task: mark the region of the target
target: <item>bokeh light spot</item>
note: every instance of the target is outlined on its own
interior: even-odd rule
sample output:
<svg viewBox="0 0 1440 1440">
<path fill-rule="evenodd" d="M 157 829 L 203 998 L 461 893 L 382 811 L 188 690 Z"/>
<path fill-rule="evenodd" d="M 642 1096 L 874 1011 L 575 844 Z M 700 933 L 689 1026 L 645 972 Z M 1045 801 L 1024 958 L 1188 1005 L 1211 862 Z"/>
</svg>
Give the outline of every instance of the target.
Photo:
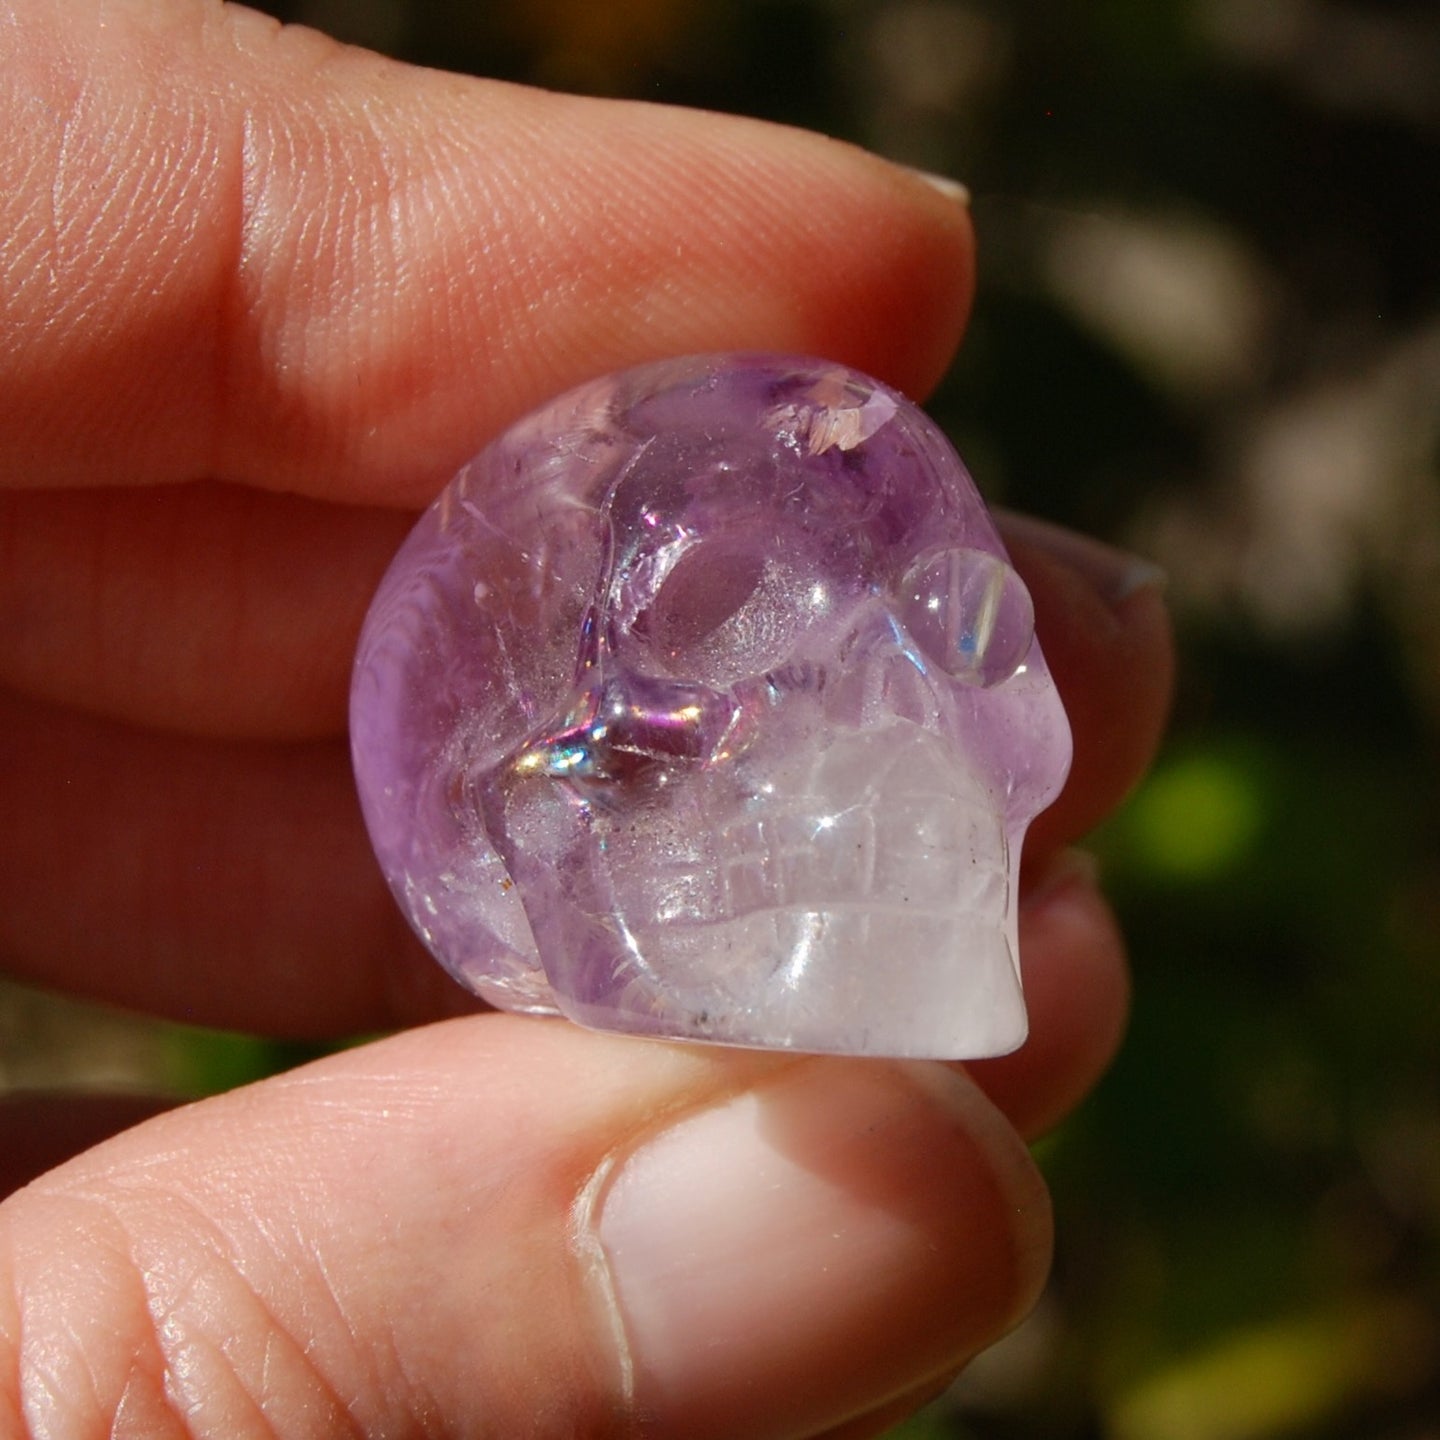
<svg viewBox="0 0 1440 1440">
<path fill-rule="evenodd" d="M 1250 852 L 1262 827 L 1265 805 L 1258 780 L 1237 761 L 1218 755 L 1195 755 L 1175 760 L 1157 772 L 1135 798 L 1129 814 L 1130 839 L 1137 865 L 1159 875 L 1188 880 L 1206 880 L 1236 865 Z"/>
</svg>

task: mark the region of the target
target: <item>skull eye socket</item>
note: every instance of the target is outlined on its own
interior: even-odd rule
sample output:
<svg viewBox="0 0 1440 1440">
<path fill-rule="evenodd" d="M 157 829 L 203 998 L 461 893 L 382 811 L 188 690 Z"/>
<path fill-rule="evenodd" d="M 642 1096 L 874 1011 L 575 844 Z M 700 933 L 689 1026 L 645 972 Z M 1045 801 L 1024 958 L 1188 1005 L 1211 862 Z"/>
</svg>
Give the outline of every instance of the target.
<svg viewBox="0 0 1440 1440">
<path fill-rule="evenodd" d="M 724 686 L 748 675 L 758 674 L 780 662 L 793 644 L 799 621 L 793 602 L 793 577 L 775 560 L 753 546 L 713 541 L 693 546 L 668 571 L 649 605 L 635 619 L 631 631 L 652 668 L 668 676 Z"/>
<path fill-rule="evenodd" d="M 699 645 L 715 634 L 744 609 L 762 583 L 765 567 L 763 556 L 727 545 L 699 545 L 686 552 L 668 573 L 646 615 L 650 643 L 665 654 L 678 654 Z"/>
</svg>

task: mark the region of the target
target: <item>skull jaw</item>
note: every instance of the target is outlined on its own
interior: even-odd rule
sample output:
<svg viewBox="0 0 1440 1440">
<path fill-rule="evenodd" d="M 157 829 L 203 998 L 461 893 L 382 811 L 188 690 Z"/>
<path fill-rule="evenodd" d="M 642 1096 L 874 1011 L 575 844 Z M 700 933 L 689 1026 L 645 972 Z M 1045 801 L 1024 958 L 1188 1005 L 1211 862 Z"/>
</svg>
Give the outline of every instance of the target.
<svg viewBox="0 0 1440 1440">
<path fill-rule="evenodd" d="M 649 978 L 627 978 L 628 960 L 611 958 L 612 986 L 600 993 L 555 990 L 561 1012 L 586 1027 L 640 1035 L 755 1048 L 898 1058 L 975 1059 L 1008 1053 L 1025 1041 L 1028 1023 L 1010 936 L 996 930 L 992 918 L 962 913 L 902 917 L 890 911 L 816 911 L 751 916 L 721 928 L 670 928 L 663 944 L 650 947 L 649 969 L 659 976 L 672 969 L 693 974 L 700 954 L 714 979 L 708 984 L 652 984 Z M 795 935 L 788 947 L 780 930 Z"/>
<path fill-rule="evenodd" d="M 936 737 L 904 724 L 760 758 L 744 778 L 726 767 L 677 784 L 661 803 L 609 812 L 579 804 L 561 786 L 515 798 L 507 816 L 529 839 L 509 856 L 555 1005 L 563 1014 L 590 1028 L 748 1047 L 845 1054 L 961 1059 L 1007 1053 L 1025 1040 L 1026 1021 L 1017 960 L 1014 867 L 995 797 Z"/>
</svg>

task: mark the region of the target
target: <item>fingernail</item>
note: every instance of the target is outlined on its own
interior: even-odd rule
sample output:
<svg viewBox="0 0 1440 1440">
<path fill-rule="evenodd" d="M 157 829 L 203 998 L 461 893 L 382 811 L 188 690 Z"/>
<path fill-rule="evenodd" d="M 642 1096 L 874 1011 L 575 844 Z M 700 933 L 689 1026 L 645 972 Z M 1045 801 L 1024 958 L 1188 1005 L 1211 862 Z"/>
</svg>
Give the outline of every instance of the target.
<svg viewBox="0 0 1440 1440">
<path fill-rule="evenodd" d="M 910 173 L 956 204 L 967 209 L 971 203 L 971 191 L 963 183 L 950 177 L 907 166 Z"/>
<path fill-rule="evenodd" d="M 1048 1264 L 1049 1210 L 1043 1187 L 1018 1137 L 967 1077 L 930 1062 L 904 1065 L 819 1060 L 801 1062 L 761 1087 L 682 1119 L 622 1159 L 598 1182 L 586 1219 L 626 1356 L 634 1410 L 654 1435 L 775 1440 L 810 1435 L 875 1407 L 966 1359 L 1008 1329 L 1034 1301 Z"/>
<path fill-rule="evenodd" d="M 1012 539 L 1045 552 L 1079 574 L 1113 608 L 1143 589 L 1164 589 L 1167 579 L 1165 571 L 1149 560 L 1039 518 L 1010 511 L 999 511 L 996 516 L 1003 539 Z"/>
</svg>

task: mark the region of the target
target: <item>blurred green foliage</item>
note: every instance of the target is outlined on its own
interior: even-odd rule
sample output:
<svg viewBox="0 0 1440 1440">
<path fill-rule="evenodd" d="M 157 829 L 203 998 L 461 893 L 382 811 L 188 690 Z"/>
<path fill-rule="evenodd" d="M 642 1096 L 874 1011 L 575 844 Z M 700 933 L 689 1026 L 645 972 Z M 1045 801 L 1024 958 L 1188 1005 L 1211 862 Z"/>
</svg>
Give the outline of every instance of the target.
<svg viewBox="0 0 1440 1440">
<path fill-rule="evenodd" d="M 966 351 L 933 404 L 991 495 L 1158 555 L 1170 569 L 1184 664 L 1173 741 L 1147 785 L 1095 841 L 1132 939 L 1137 990 L 1131 1039 L 1102 1091 L 1041 1150 L 1058 1198 L 1059 1248 L 1053 1289 L 1035 1319 L 900 1436 L 1142 1440 L 1435 1440 L 1440 1401 L 1440 831 L 1435 769 L 1440 722 L 1440 204 L 1440 10 L 1426 4 L 1243 0 L 1029 0 L 495 0 L 289 0 L 273 11 L 433 65 L 568 88 L 738 111 L 821 128 L 971 184 L 982 253 L 982 288 Z M 213 1089 L 288 1058 L 238 1041 L 176 1051 L 184 1084 Z"/>
</svg>

